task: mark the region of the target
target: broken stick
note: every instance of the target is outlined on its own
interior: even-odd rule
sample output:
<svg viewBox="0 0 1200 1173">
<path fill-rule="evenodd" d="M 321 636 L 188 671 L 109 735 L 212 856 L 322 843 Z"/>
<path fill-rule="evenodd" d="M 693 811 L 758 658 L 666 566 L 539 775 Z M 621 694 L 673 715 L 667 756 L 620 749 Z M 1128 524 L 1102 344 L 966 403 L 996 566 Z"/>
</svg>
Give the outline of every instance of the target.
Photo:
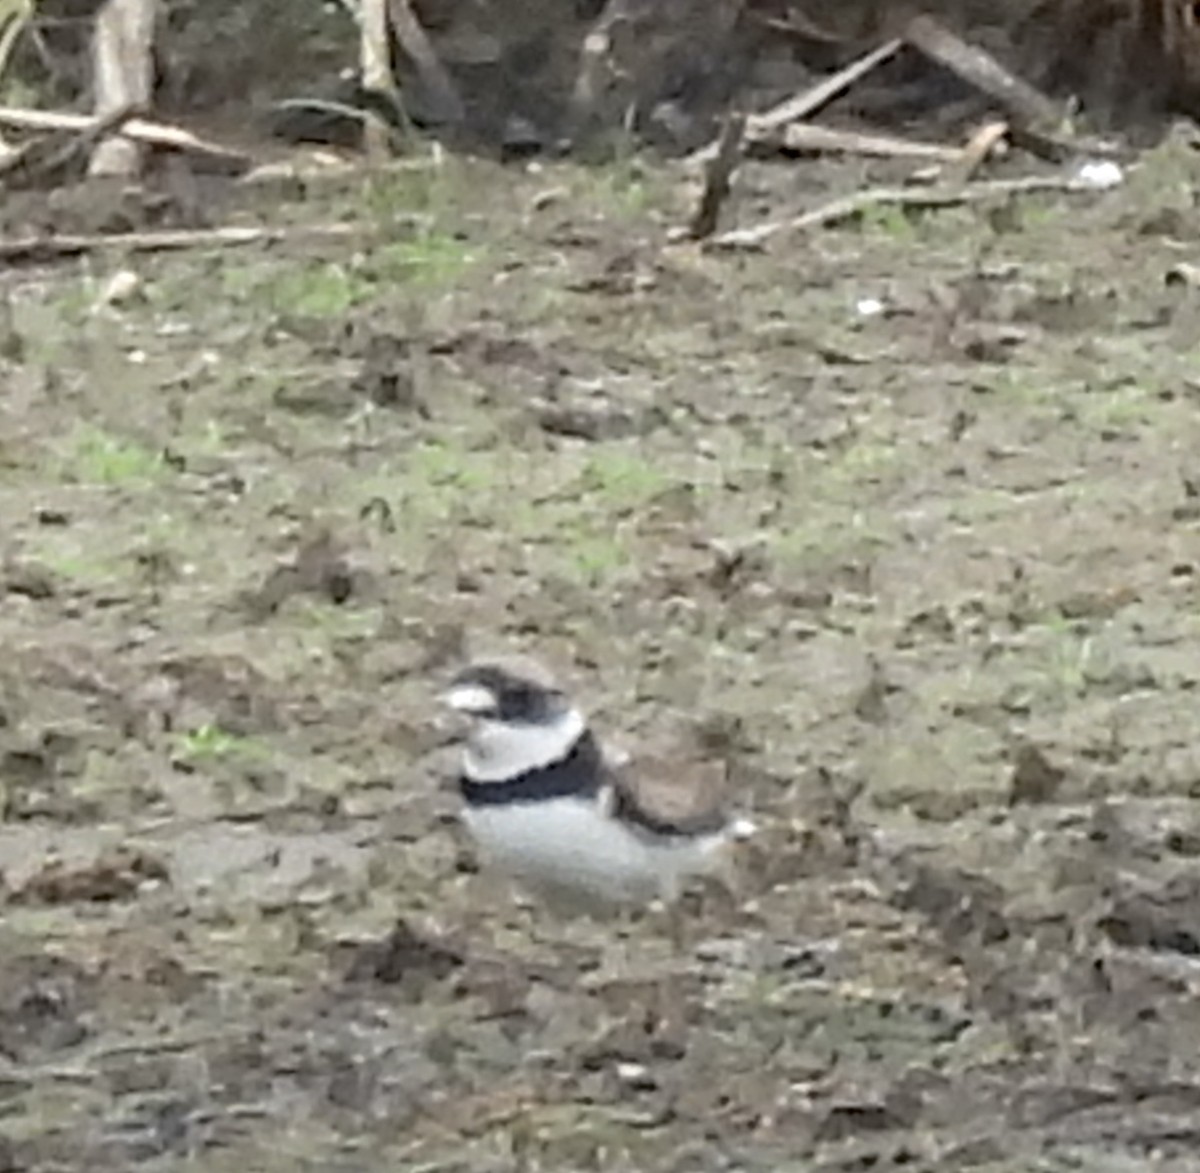
<svg viewBox="0 0 1200 1173">
<path fill-rule="evenodd" d="M 728 116 L 719 139 L 717 152 L 706 168 L 703 190 L 695 213 L 688 227 L 688 235 L 695 240 L 705 239 L 715 233 L 721 209 L 731 190 L 731 177 L 741 157 L 741 145 L 747 119 L 744 113 L 734 112 Z"/>
</svg>

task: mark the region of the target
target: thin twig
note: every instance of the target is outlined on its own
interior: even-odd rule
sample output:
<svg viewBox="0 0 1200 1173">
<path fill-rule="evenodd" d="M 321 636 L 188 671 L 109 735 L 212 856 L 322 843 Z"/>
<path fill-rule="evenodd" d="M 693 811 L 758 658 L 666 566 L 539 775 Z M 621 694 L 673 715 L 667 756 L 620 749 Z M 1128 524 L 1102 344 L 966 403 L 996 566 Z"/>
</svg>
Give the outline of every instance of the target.
<svg viewBox="0 0 1200 1173">
<path fill-rule="evenodd" d="M 1076 178 L 1045 176 L 1032 176 L 1014 179 L 980 182 L 947 188 L 873 188 L 835 199 L 790 219 L 727 232 L 708 241 L 710 248 L 735 249 L 758 249 L 770 238 L 786 230 L 799 231 L 828 226 L 858 217 L 871 208 L 886 206 L 926 209 L 953 207 L 1012 195 L 1042 192 L 1097 193 L 1096 185 Z"/>
<path fill-rule="evenodd" d="M 270 104 L 270 109 L 281 112 L 298 111 L 308 111 L 338 116 L 348 121 L 365 122 L 371 113 L 362 107 L 334 100 L 311 97 L 296 97 L 277 100 Z"/>
<path fill-rule="evenodd" d="M 0 261 L 12 263 L 52 262 L 96 251 L 114 249 L 136 252 L 174 251 L 197 248 L 231 247 L 304 238 L 337 239 L 351 238 L 362 233 L 361 229 L 351 224 L 328 224 L 283 229 L 235 226 L 193 230 L 172 230 L 110 234 L 68 234 L 0 240 Z"/>
<path fill-rule="evenodd" d="M 203 139 L 179 127 L 137 117 L 124 122 L 120 129 L 122 135 L 156 147 L 173 149 L 201 155 L 243 168 L 248 167 L 251 160 L 244 153 L 211 141 Z M 0 107 L 0 124 L 32 131 L 69 130 L 79 132 L 86 132 L 104 124 L 102 120 L 86 115 L 11 107 Z"/>
</svg>

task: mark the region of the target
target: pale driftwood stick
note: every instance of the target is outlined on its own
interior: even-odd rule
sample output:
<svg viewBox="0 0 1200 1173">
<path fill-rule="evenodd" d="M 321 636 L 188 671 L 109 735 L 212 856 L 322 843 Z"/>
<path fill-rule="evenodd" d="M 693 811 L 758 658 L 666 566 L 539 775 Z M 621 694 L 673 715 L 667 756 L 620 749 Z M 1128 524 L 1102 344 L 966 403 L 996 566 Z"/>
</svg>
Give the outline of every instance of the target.
<svg viewBox="0 0 1200 1173">
<path fill-rule="evenodd" d="M 848 154 L 892 158 L 906 158 L 948 163 L 959 162 L 963 153 L 961 148 L 878 135 L 869 135 L 847 130 L 840 130 L 809 123 L 796 123 L 783 128 L 779 136 L 783 147 L 789 150 Z"/>
<path fill-rule="evenodd" d="M 1078 179 L 1048 176 L 1031 176 L 1016 179 L 981 182 L 946 188 L 874 188 L 836 199 L 790 219 L 727 232 L 709 241 L 710 247 L 726 249 L 752 249 L 760 247 L 770 238 L 786 230 L 798 231 L 832 225 L 853 218 L 874 207 L 889 206 L 919 208 L 953 207 L 1003 196 L 1042 192 L 1097 193 L 1096 185 Z"/>
<path fill-rule="evenodd" d="M 1023 123 L 1044 127 L 1057 125 L 1061 120 L 1061 112 L 1054 102 L 1031 85 L 1004 68 L 995 58 L 981 48 L 966 43 L 931 17 L 922 14 L 911 20 L 905 30 L 904 40 L 929 58 L 952 72 L 962 80 L 1000 103 L 1014 118 Z"/>
<path fill-rule="evenodd" d="M 244 166 L 250 163 L 249 157 L 243 153 L 199 137 L 181 128 L 140 118 L 129 118 L 120 127 L 120 136 L 151 146 L 185 151 L 229 163 Z M 102 120 L 85 115 L 71 113 L 35 110 L 15 107 L 0 107 L 0 123 L 20 129 L 34 131 L 69 130 L 84 133 L 101 125 Z"/>
<path fill-rule="evenodd" d="M 94 109 L 100 120 L 118 110 L 145 110 L 150 107 L 153 81 L 153 45 L 157 0 L 107 0 L 96 16 L 92 42 Z M 91 175 L 134 175 L 140 171 L 142 150 L 135 141 L 124 135 L 102 139 L 94 149 L 89 169 Z"/>
<path fill-rule="evenodd" d="M 361 229 L 349 224 L 332 224 L 283 229 L 233 226 L 213 229 L 156 231 L 115 234 L 75 235 L 66 234 L 16 239 L 0 239 L 0 261 L 15 263 L 47 262 L 69 258 L 92 252 L 111 249 L 139 252 L 175 251 L 195 248 L 228 247 L 306 238 L 343 239 L 361 235 Z"/>
<path fill-rule="evenodd" d="M 390 35 L 387 0 L 362 0 L 359 10 L 360 28 L 360 66 L 363 86 L 366 90 L 386 95 L 395 94 L 396 89 L 390 61 Z M 390 130 L 380 119 L 368 118 L 363 122 L 363 146 L 369 158 L 381 162 L 390 152 Z"/>
<path fill-rule="evenodd" d="M 1007 122 L 995 121 L 986 124 L 974 133 L 961 151 L 959 161 L 954 165 L 952 176 L 946 176 L 960 182 L 966 182 L 971 179 L 984 162 L 995 152 L 1008 136 L 1009 127 Z"/>
<path fill-rule="evenodd" d="M 902 45 L 901 39 L 893 39 L 879 46 L 802 92 L 766 111 L 750 117 L 748 125 L 749 132 L 754 135 L 809 117 L 848 89 L 856 82 L 894 55 Z"/>
<path fill-rule="evenodd" d="M 444 125 L 456 125 L 462 122 L 465 114 L 464 105 L 451 77 L 438 57 L 425 31 L 413 12 L 409 0 L 388 0 L 388 9 L 393 29 L 401 46 L 414 65 L 438 121 Z"/>
<path fill-rule="evenodd" d="M 715 233 L 721 209 L 731 190 L 731 176 L 741 157 L 741 145 L 747 119 L 745 113 L 735 112 L 728 115 L 718 143 L 718 150 L 706 169 L 702 194 L 695 213 L 688 227 L 688 234 L 692 239 L 701 240 Z"/>
</svg>

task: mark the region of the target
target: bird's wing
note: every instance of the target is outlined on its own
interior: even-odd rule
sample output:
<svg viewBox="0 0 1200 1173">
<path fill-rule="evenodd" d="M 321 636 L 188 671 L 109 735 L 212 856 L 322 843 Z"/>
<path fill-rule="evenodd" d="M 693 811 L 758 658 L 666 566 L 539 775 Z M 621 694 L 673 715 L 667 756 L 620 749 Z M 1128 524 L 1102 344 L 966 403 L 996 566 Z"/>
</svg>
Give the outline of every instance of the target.
<svg viewBox="0 0 1200 1173">
<path fill-rule="evenodd" d="M 609 770 L 608 793 L 610 813 L 650 832 L 662 835 L 694 835 L 719 832 L 727 826 L 729 821 L 723 802 L 725 771 L 721 763 L 639 758 Z"/>
</svg>

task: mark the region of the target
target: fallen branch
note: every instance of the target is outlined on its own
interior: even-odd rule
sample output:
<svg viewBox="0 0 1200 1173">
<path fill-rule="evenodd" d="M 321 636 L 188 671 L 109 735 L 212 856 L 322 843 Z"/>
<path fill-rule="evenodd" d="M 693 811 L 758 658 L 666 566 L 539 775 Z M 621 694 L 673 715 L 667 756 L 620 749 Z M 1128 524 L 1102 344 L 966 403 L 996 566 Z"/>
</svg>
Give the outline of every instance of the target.
<svg viewBox="0 0 1200 1173">
<path fill-rule="evenodd" d="M 361 229 L 351 224 L 330 224 L 286 229 L 233 226 L 198 230 L 172 230 L 110 234 L 68 234 L 0 240 L 0 262 L 17 263 L 41 263 L 70 258 L 97 251 L 115 249 L 142 253 L 216 247 L 231 247 L 304 238 L 337 239 L 350 238 L 361 234 Z"/>
<path fill-rule="evenodd" d="M 949 70 L 966 83 L 1000 103 L 1016 120 L 1024 124 L 1045 128 L 1058 125 L 1061 121 L 1061 112 L 1054 102 L 1031 85 L 1010 72 L 985 50 L 967 43 L 929 16 L 919 15 L 911 20 L 905 30 L 904 40 L 931 60 Z"/>
<path fill-rule="evenodd" d="M 904 43 L 899 39 L 893 39 L 874 49 L 833 74 L 823 78 L 813 86 L 768 110 L 747 117 L 746 135 L 752 142 L 767 137 L 784 125 L 809 117 L 853 85 L 857 81 L 894 55 Z M 717 153 L 720 145 L 718 140 L 691 154 L 686 162 L 692 163 L 708 163 Z"/>
<path fill-rule="evenodd" d="M 1016 179 L 988 181 L 941 188 L 874 188 L 836 199 L 790 219 L 727 232 L 708 241 L 709 247 L 733 250 L 759 248 L 770 238 L 786 230 L 800 231 L 828 226 L 859 217 L 872 208 L 888 206 L 927 209 L 954 207 L 1014 195 L 1042 192 L 1095 193 L 1099 190 L 1094 182 L 1072 177 L 1033 176 Z"/>
<path fill-rule="evenodd" d="M 245 153 L 199 137 L 179 127 L 139 118 L 126 120 L 120 128 L 120 135 L 156 147 L 176 150 L 205 157 L 214 163 L 238 172 L 248 169 L 252 161 Z M 65 130 L 86 133 L 104 125 L 103 120 L 85 115 L 11 107 L 0 107 L 0 124 L 31 131 Z"/>
<path fill-rule="evenodd" d="M 692 240 L 705 239 L 715 233 L 721 209 L 731 190 L 731 176 L 741 157 L 741 145 L 747 119 L 743 113 L 735 112 L 730 114 L 727 118 L 719 140 L 717 152 L 706 168 L 704 183 L 700 200 L 688 228 L 688 234 Z"/>
<path fill-rule="evenodd" d="M 808 123 L 797 123 L 784 128 L 778 137 L 780 146 L 784 149 L 797 152 L 834 153 L 891 158 L 904 158 L 956 164 L 963 158 L 963 149 L 939 144 L 900 139 L 890 136 L 865 134 L 848 130 L 841 130 Z"/>
</svg>

